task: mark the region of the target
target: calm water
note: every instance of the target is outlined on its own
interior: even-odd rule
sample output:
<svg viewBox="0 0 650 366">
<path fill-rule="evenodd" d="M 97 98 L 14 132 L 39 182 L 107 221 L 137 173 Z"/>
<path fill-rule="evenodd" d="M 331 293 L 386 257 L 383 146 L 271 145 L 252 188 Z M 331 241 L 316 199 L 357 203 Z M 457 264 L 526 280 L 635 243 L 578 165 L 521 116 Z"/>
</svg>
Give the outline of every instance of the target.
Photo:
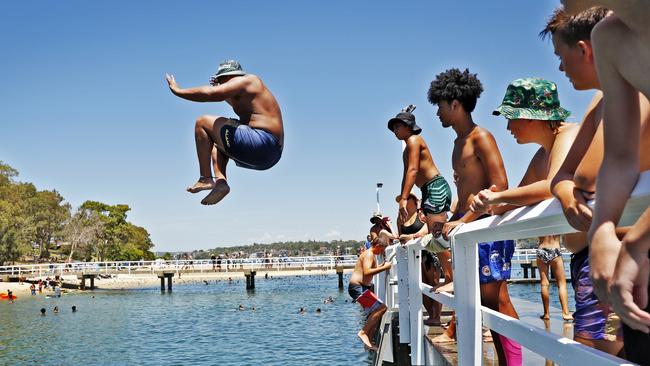
<svg viewBox="0 0 650 366">
<path fill-rule="evenodd" d="M 98 291 L 66 295 L 59 299 L 23 296 L 14 304 L 0 301 L 0 364 L 77 365 L 185 365 L 369 365 L 370 359 L 355 335 L 363 321 L 358 304 L 345 303 L 347 292 L 338 292 L 336 276 L 314 277 L 257 278 L 255 292 L 246 292 L 242 280 L 232 284 L 210 281 L 209 285 L 199 284 L 175 285 L 172 294 L 161 294 L 159 288 L 106 292 Z M 511 296 L 539 302 L 539 285 L 511 285 Z M 551 286 L 551 306 L 559 307 L 556 288 Z M 235 310 L 239 304 L 257 308 L 256 312 Z M 322 304 L 329 295 L 335 299 L 334 304 Z M 41 306 L 47 309 L 47 316 L 39 316 Z M 307 308 L 307 314 L 298 315 L 299 307 Z M 62 311 L 58 315 L 51 312 L 55 305 Z M 71 305 L 77 305 L 77 313 L 71 313 Z M 317 315 L 314 310 L 320 307 L 323 314 Z"/>
</svg>

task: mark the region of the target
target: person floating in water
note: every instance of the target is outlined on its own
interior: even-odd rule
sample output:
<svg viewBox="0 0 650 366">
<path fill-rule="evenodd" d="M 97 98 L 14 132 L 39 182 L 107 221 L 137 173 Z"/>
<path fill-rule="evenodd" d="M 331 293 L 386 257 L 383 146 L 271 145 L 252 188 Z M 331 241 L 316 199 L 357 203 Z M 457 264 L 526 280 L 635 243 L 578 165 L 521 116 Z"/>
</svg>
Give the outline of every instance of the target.
<svg viewBox="0 0 650 366">
<path fill-rule="evenodd" d="M 237 61 L 228 60 L 221 63 L 216 73 L 210 80 L 210 85 L 191 88 L 180 88 L 173 75 L 167 74 L 166 79 L 173 94 L 184 99 L 197 102 L 225 102 L 231 105 L 239 119 L 208 115 L 202 115 L 196 120 L 195 129 L 196 146 L 199 163 L 200 177 L 195 184 L 187 188 L 188 192 L 195 193 L 205 190 L 212 190 L 200 203 L 211 206 L 222 200 L 230 191 L 226 176 L 226 165 L 231 158 L 238 166 L 250 169 L 263 170 L 271 168 L 280 160 L 283 149 L 284 132 L 281 111 L 277 101 L 259 77 L 244 72 Z"/>
</svg>

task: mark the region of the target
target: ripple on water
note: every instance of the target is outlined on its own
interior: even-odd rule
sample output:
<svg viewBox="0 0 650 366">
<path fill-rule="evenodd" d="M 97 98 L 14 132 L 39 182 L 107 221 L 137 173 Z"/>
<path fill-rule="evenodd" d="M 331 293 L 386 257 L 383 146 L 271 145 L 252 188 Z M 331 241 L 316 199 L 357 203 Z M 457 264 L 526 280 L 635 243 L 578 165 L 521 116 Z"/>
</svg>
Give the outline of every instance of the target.
<svg viewBox="0 0 650 366">
<path fill-rule="evenodd" d="M 338 291 L 336 276 L 275 278 L 270 280 L 258 279 L 255 293 L 246 292 L 242 282 L 230 285 L 224 282 L 205 284 L 177 284 L 171 294 L 160 294 L 158 287 L 153 289 L 70 294 L 58 299 L 46 299 L 42 296 L 24 297 L 14 304 L 0 303 L 0 364 L 15 363 L 47 365 L 70 365 L 75 364 L 98 365 L 177 365 L 181 364 L 206 365 L 350 365 L 371 364 L 355 334 L 362 322 L 359 306 L 344 302 L 348 293 Z M 330 295 L 336 300 L 333 304 L 322 304 L 323 299 Z M 47 308 L 47 315 L 43 317 L 38 314 L 41 307 Z M 56 305 L 62 310 L 57 316 L 51 312 Z M 307 314 L 297 314 L 300 307 L 307 308 Z M 78 313 L 71 313 L 71 305 L 77 305 Z M 239 304 L 246 306 L 246 311 L 237 311 Z M 315 314 L 316 308 L 322 308 L 322 314 Z"/>
</svg>

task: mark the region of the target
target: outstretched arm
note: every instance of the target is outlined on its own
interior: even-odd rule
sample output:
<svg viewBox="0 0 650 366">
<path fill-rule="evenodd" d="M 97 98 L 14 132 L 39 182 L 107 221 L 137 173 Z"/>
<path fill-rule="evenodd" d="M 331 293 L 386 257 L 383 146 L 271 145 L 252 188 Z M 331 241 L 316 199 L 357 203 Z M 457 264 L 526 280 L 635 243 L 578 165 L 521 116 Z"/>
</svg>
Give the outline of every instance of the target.
<svg viewBox="0 0 650 366">
<path fill-rule="evenodd" d="M 243 78 L 234 78 L 223 84 L 212 86 L 208 85 L 185 89 L 178 86 L 173 75 L 166 74 L 166 79 L 170 89 L 174 95 L 184 99 L 196 102 L 220 102 L 235 96 L 241 92 L 245 87 Z"/>
<path fill-rule="evenodd" d="M 526 206 L 531 205 L 552 197 L 551 188 L 551 181 L 559 169 L 565 159 L 577 132 L 577 127 L 573 125 L 562 127 L 566 129 L 556 136 L 554 143 L 548 154 L 549 167 L 547 172 L 545 165 L 545 151 L 541 148 L 533 158 L 524 177 L 518 187 L 499 192 L 492 192 L 486 189 L 480 193 L 477 198 L 484 198 L 482 204 L 486 203 L 492 205 L 507 204 L 511 206 L 507 207 L 499 207 L 498 213 L 502 213 L 511 209 L 517 206 Z"/>
</svg>

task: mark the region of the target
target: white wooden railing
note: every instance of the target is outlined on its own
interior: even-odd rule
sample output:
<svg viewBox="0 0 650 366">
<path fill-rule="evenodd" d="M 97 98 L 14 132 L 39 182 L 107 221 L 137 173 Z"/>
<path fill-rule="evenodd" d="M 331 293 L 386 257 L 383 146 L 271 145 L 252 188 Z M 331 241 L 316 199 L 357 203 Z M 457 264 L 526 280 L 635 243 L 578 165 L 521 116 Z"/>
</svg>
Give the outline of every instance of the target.
<svg viewBox="0 0 650 366">
<path fill-rule="evenodd" d="M 397 253 L 394 262 L 397 268 L 382 276 L 377 276 L 376 284 L 396 283 L 397 291 L 387 286 L 380 287 L 380 299 L 399 307 L 400 343 L 409 343 L 411 347 L 411 365 L 425 365 L 425 337 L 423 324 L 422 293 L 456 311 L 458 365 L 480 365 L 482 361 L 482 325 L 487 327 L 519 343 L 524 347 L 554 362 L 565 365 L 629 365 L 629 362 L 583 345 L 562 336 L 549 333 L 543 329 L 523 322 L 480 305 L 477 242 L 528 238 L 541 236 L 566 234 L 576 232 L 565 219 L 559 202 L 553 198 L 532 206 L 519 208 L 503 215 L 490 217 L 460 226 L 450 235 L 453 255 L 454 286 L 455 294 L 431 292 L 432 286 L 422 283 L 421 264 L 422 239 L 413 240 L 405 246 L 395 246 L 388 249 Z M 628 201 L 620 221 L 619 226 L 632 225 L 650 204 L 650 171 L 641 175 L 635 189 Z"/>
<path fill-rule="evenodd" d="M 0 275 L 23 276 L 46 276 L 63 275 L 82 272 L 92 272 L 110 274 L 120 273 L 135 274 L 153 273 L 159 271 L 170 271 L 181 272 L 185 271 L 198 272 L 212 272 L 218 270 L 224 272 L 240 271 L 244 269 L 263 270 L 311 269 L 315 268 L 324 269 L 333 269 L 337 266 L 355 266 L 357 255 L 346 255 L 344 256 L 280 257 L 268 258 L 223 259 L 214 261 L 210 259 L 198 260 L 115 261 L 101 262 L 79 262 L 63 263 L 25 264 L 9 266 L 0 266 Z"/>
</svg>

